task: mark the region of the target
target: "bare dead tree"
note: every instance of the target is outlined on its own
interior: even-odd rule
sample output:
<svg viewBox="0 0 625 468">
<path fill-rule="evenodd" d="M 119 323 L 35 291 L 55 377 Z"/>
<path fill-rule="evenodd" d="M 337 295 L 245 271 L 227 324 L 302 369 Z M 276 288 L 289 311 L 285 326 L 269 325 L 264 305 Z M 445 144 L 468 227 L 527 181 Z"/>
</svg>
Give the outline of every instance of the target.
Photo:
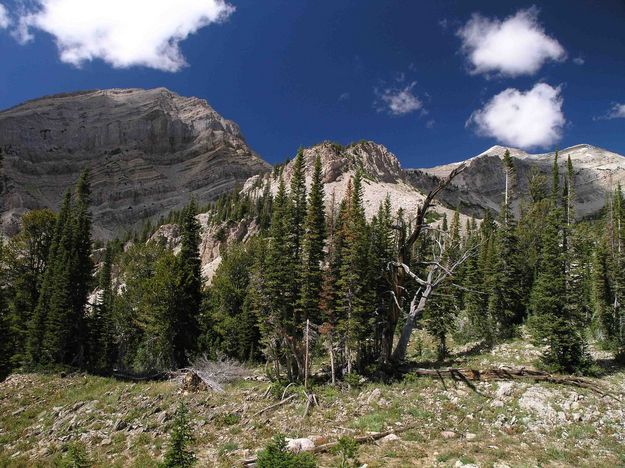
<svg viewBox="0 0 625 468">
<path fill-rule="evenodd" d="M 446 254 L 451 245 L 443 241 L 442 236 L 432 236 L 434 256 L 430 260 L 418 262 L 421 266 L 425 266 L 425 278 L 420 277 L 406 263 L 391 262 L 390 268 L 403 270 L 405 275 L 416 283 L 418 287 L 410 303 L 409 310 L 399 339 L 392 354 L 393 361 L 400 362 L 405 359 L 408 344 L 413 331 L 418 321 L 422 316 L 428 301 L 434 292 L 442 282 L 453 276 L 454 272 L 471 256 L 474 255 L 479 245 L 467 248 L 455 259 L 450 258 Z M 392 293 L 396 306 L 401 307 L 396 296 Z M 440 233 L 446 236 L 447 233 Z"/>
<path fill-rule="evenodd" d="M 426 224 L 425 219 L 427 213 L 438 194 L 449 186 L 455 177 L 465 169 L 465 165 L 461 164 L 452 170 L 445 179 L 442 179 L 436 187 L 430 191 L 418 209 L 416 216 L 411 223 L 413 228 L 409 235 L 406 231 L 406 226 L 393 226 L 399 233 L 398 245 L 399 245 L 396 261 L 392 263 L 392 267 L 387 270 L 386 279 L 390 287 L 394 300 L 393 306 L 388 309 L 387 326 L 384 332 L 383 347 L 385 361 L 390 361 L 392 357 L 394 337 L 398 322 L 404 311 L 404 304 L 407 298 L 405 283 L 411 277 L 401 265 L 408 265 L 413 247 L 421 235 Z"/>
</svg>

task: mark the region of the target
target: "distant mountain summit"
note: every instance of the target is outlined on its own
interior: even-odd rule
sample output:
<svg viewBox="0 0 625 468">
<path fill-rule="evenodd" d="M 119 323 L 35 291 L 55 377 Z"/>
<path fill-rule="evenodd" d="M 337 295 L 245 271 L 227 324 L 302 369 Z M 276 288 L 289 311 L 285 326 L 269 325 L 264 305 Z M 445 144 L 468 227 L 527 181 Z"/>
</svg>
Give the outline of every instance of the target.
<svg viewBox="0 0 625 468">
<path fill-rule="evenodd" d="M 247 191 L 260 190 L 268 182 L 273 192 L 277 191 L 278 174 L 248 146 L 238 126 L 221 116 L 202 99 L 182 97 L 164 88 L 151 89 L 117 89 L 86 91 L 42 97 L 0 112 L 0 155 L 3 159 L 0 189 L 0 210 L 3 230 L 9 234 L 17 232 L 20 216 L 28 210 L 45 207 L 57 209 L 66 189 L 74 184 L 83 169 L 90 167 L 92 174 L 94 237 L 108 239 L 140 226 L 148 219 L 157 222 L 159 217 L 184 206 L 193 196 L 201 205 L 240 185 Z M 394 211 L 401 208 L 411 217 L 428 191 L 461 162 L 422 169 L 402 169 L 398 158 L 382 145 L 364 140 L 345 146 L 327 141 L 303 150 L 307 176 L 310 183 L 315 157 L 321 157 L 328 209 L 339 203 L 345 194 L 349 179 L 358 171 L 362 171 L 364 202 L 367 216 L 372 217 L 386 196 L 390 196 Z M 467 168 L 439 198 L 434 209 L 441 214 L 457 208 L 465 215 L 481 217 L 488 210 L 498 211 L 503 197 L 504 178 L 501 160 L 506 149 L 510 150 L 517 172 L 512 203 L 517 210 L 526 197 L 530 172 L 535 168 L 548 176 L 551 170 L 554 153 L 530 154 L 518 149 L 495 146 L 465 161 Z M 625 183 L 625 157 L 597 147 L 584 144 L 560 150 L 560 164 L 564 172 L 569 155 L 574 163 L 578 217 L 593 216 L 604 206 L 606 193 L 619 183 Z M 288 187 L 293 169 L 293 160 L 285 165 L 282 173 Z"/>
<path fill-rule="evenodd" d="M 0 203 L 4 231 L 10 233 L 15 232 L 20 215 L 30 209 L 45 207 L 57 208 L 65 190 L 75 182 L 83 168 L 90 168 L 92 173 L 94 233 L 97 238 L 108 239 L 129 229 L 139 227 L 148 218 L 156 219 L 172 210 L 182 207 L 194 196 L 200 204 L 214 199 L 220 194 L 231 190 L 253 175 L 267 171 L 271 168 L 248 146 L 237 125 L 219 115 L 203 99 L 182 97 L 164 88 L 151 89 L 110 89 L 61 94 L 32 100 L 0 113 L 0 152 L 3 158 L 3 182 Z"/>
<path fill-rule="evenodd" d="M 502 203 L 505 181 L 501 160 L 506 150 L 510 151 L 516 170 L 516 183 L 513 189 L 513 205 L 517 210 L 528 193 L 528 181 L 532 170 L 538 170 L 547 176 L 550 184 L 550 176 L 554 157 L 554 153 L 531 154 L 519 149 L 495 146 L 478 155 L 463 161 L 467 167 L 454 181 L 451 188 L 440 195 L 440 199 L 450 206 L 457 207 L 468 215 L 483 216 L 486 209 L 498 212 Z M 576 214 L 581 218 L 595 215 L 604 206 L 606 194 L 619 184 L 625 183 L 625 157 L 601 148 L 586 144 L 579 144 L 559 151 L 559 165 L 562 173 L 566 172 L 567 158 L 571 158 L 575 172 Z M 422 190 L 426 190 L 432 183 L 432 178 L 444 177 L 455 167 L 463 162 L 459 162 L 429 168 L 408 170 L 414 185 Z"/>
</svg>

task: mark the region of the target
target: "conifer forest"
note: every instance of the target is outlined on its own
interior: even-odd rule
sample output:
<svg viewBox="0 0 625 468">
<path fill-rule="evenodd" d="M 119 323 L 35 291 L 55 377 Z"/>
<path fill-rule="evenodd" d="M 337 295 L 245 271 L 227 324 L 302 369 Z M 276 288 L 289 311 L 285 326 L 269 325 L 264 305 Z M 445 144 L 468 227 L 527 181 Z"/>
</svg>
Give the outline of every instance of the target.
<svg viewBox="0 0 625 468">
<path fill-rule="evenodd" d="M 22 230 L 3 244 L 1 313 L 2 376 L 17 368 L 46 369 L 76 368 L 95 374 L 150 375 L 186 367 L 198 356 L 225 356 L 244 362 L 263 364 L 270 380 L 304 383 L 310 374 L 313 361 L 327 362 L 327 382 L 336 382 L 355 374 L 390 378 L 406 360 L 413 329 L 424 329 L 435 342 L 438 361 L 446 359 L 449 342 L 479 342 L 488 348 L 518 335 L 522 326 L 531 332 L 532 339 L 545 347 L 539 364 L 552 371 L 579 374 L 591 373 L 594 365 L 586 346 L 590 338 L 621 357 L 625 356 L 625 249 L 625 203 L 620 186 L 609 197 L 599 219 L 577 221 L 574 211 L 575 189 L 571 160 L 562 171 L 555 152 L 551 180 L 536 172 L 530 180 L 530 192 L 517 215 L 511 210 L 507 192 L 499 214 L 461 223 L 459 213 L 438 220 L 428 210 L 428 198 L 416 213 L 393 211 L 388 197 L 370 220 L 364 216 L 362 188 L 364 174 L 358 173 L 350 180 L 344 199 L 327 210 L 320 158 L 316 162 L 310 188 L 306 186 L 303 155 L 299 153 L 288 188 L 281 175 L 275 196 L 265 187 L 258 196 L 234 192 L 208 207 L 211 223 L 226 224 L 254 218 L 260 230 L 245 242 L 229 245 L 210 285 L 203 284 L 200 270 L 198 208 L 194 202 L 169 218 L 180 226 L 181 241 L 178 253 L 144 233 L 96 246 L 91 237 L 90 174 L 85 171 L 73 188 L 67 190 L 60 211 L 34 210 L 24 216 Z M 502 161 L 509 191 L 515 190 L 515 167 L 507 153 Z"/>
</svg>

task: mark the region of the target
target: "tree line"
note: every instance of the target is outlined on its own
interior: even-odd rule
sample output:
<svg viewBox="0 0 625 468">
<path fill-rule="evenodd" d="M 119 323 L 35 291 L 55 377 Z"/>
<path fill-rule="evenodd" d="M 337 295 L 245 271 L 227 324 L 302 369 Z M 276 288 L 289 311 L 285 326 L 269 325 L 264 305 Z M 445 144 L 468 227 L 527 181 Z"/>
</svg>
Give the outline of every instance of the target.
<svg viewBox="0 0 625 468">
<path fill-rule="evenodd" d="M 469 218 L 462 224 L 458 211 L 436 223 L 437 214 L 427 210 L 437 191 L 432 192 L 416 214 L 394 209 L 388 196 L 370 220 L 365 216 L 363 189 L 367 176 L 359 170 L 351 179 L 340 203 L 324 192 L 322 160 L 316 158 L 308 186 L 303 152 L 294 159 L 288 188 L 281 169 L 276 171 L 277 189 L 273 196 L 268 182 L 261 181 L 254 195 L 234 193 L 223 197 L 211 207 L 210 222 L 223 226 L 253 217 L 260 231 L 250 241 L 228 245 L 210 286 L 203 285 L 199 252 L 200 232 L 194 201 L 174 217 L 181 231 L 181 244 L 175 253 L 163 242 L 113 242 L 95 249 L 91 236 L 89 172 L 83 173 L 73 190 L 67 192 L 58 213 L 37 209 L 24 215 L 20 232 L 2 244 L 0 315 L 0 374 L 19 367 L 44 368 L 70 366 L 105 374 L 118 370 L 139 375 L 187 366 L 197 354 L 226 355 L 245 361 L 265 362 L 268 374 L 275 379 L 306 380 L 313 358 L 326 356 L 332 381 L 353 373 L 374 373 L 410 359 L 410 340 L 415 329 L 424 329 L 435 340 L 438 359 L 447 357 L 450 342 L 478 341 L 490 346 L 518 335 L 523 324 L 535 342 L 544 347 L 543 365 L 558 371 L 583 372 L 592 366 L 587 343 L 591 337 L 621 357 L 625 354 L 625 282 L 625 202 L 620 186 L 608 197 L 602 220 L 576 222 L 574 169 L 570 159 L 562 166 L 555 153 L 551 182 L 537 170 L 530 175 L 529 194 L 515 215 L 511 201 L 516 175 L 509 153 L 501 160 L 507 184 L 498 218 L 487 212 L 483 220 Z"/>
</svg>

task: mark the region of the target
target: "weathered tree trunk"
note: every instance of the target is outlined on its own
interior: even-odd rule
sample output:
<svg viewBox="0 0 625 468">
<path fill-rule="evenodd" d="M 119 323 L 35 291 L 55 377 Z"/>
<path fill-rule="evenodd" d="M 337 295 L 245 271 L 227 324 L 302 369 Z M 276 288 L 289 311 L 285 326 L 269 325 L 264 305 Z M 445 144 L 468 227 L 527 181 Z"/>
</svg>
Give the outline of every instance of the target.
<svg viewBox="0 0 625 468">
<path fill-rule="evenodd" d="M 433 289 L 431 283 L 428 283 L 420 297 L 416 305 L 414 299 L 411 304 L 411 308 L 392 356 L 393 361 L 400 362 L 405 359 L 410 338 L 417 322 L 421 317 Z"/>
<path fill-rule="evenodd" d="M 393 226 L 399 230 L 397 265 L 406 265 L 410 263 L 409 260 L 412 249 L 426 225 L 425 218 L 428 211 L 438 194 L 448 186 L 456 176 L 464 170 L 465 165 L 461 164 L 450 172 L 447 177 L 439 182 L 437 186 L 428 193 L 422 204 L 418 209 L 417 214 L 414 220 L 414 228 L 408 237 L 404 226 Z M 390 286 L 390 291 L 394 296 L 395 300 L 393 304 L 389 309 L 387 320 L 387 324 L 388 328 L 385 332 L 384 337 L 383 355 L 385 363 L 396 359 L 392 358 L 393 343 L 395 331 L 400 318 L 403 312 L 403 304 L 406 291 L 405 284 L 407 275 L 404 269 L 395 267 L 389 270 L 387 274 L 387 281 Z"/>
</svg>

